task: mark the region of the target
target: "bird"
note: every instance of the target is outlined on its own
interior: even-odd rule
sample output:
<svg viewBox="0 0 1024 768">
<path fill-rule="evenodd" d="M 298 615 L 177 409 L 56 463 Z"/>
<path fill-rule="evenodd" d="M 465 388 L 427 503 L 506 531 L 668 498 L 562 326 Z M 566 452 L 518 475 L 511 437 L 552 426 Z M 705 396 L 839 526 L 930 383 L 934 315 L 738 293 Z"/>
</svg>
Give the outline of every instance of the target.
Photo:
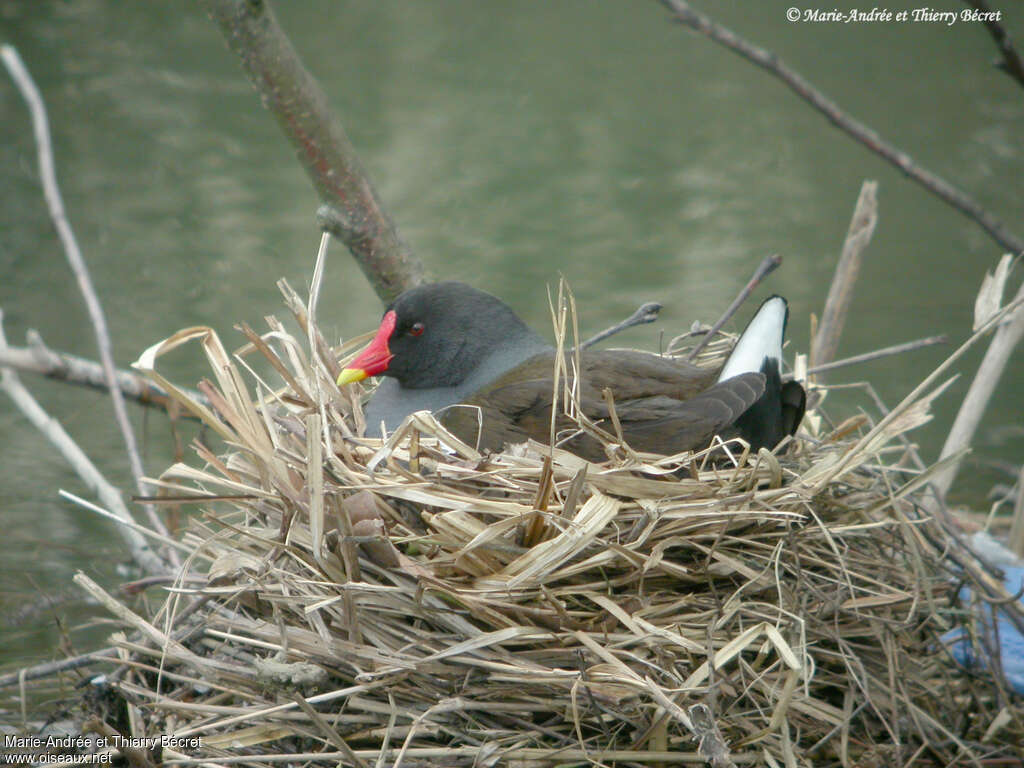
<svg viewBox="0 0 1024 768">
<path fill-rule="evenodd" d="M 491 452 L 531 439 L 549 443 L 552 406 L 558 404 L 553 382 L 556 349 L 521 320 L 501 299 L 459 281 L 421 284 L 400 294 L 386 309 L 374 338 L 342 371 L 336 381 L 341 386 L 371 377 L 383 378 L 364 407 L 368 436 L 396 430 L 413 411 L 430 410 L 456 437 Z M 788 315 L 787 300 L 777 295 L 766 299 L 748 324 L 720 371 L 706 369 L 662 355 L 634 350 L 581 350 L 579 407 L 588 418 L 612 433 L 612 406 L 624 441 L 636 451 L 668 455 L 707 448 L 714 436 L 743 438 L 754 449 L 773 448 L 786 436 L 796 433 L 807 401 L 801 384 L 781 381 L 782 347 Z M 608 459 L 604 445 L 561 412 L 555 418 L 561 446 L 594 463 Z M 605 389 L 611 390 L 613 405 L 605 398 Z"/>
</svg>

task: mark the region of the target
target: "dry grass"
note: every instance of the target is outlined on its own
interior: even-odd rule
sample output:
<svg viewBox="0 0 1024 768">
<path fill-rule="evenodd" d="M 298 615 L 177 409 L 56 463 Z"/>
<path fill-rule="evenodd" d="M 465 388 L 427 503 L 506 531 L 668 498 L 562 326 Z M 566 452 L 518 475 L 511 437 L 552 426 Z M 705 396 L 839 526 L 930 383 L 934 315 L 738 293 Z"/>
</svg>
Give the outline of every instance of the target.
<svg viewBox="0 0 1024 768">
<path fill-rule="evenodd" d="M 487 457 L 447 433 L 429 414 L 418 414 L 385 442 L 356 438 L 361 418 L 354 392 L 334 387 L 337 364 L 295 296 L 288 301 L 304 332 L 298 338 L 276 323 L 233 356 L 208 329 L 185 332 L 145 353 L 137 366 L 153 372 L 159 355 L 189 340 L 203 344 L 215 381 L 203 386 L 212 410 L 175 394 L 224 441 L 219 456 L 200 446 L 196 465 L 174 465 L 158 480 L 166 495 L 195 497 L 202 511 L 182 538 L 191 568 L 210 574 L 206 587 L 179 586 L 154 616 L 139 616 L 111 600 L 110 606 L 135 633 L 119 637 L 124 663 L 117 690 L 127 703 L 125 729 L 135 735 L 202 736 L 201 749 L 164 750 L 164 757 L 199 764 L 292 762 L 310 765 L 629 765 L 678 763 L 814 765 L 985 764 L 1023 739 L 1022 712 L 993 681 L 954 673 L 937 637 L 956 623 L 953 579 L 989 580 L 981 568 L 950 565 L 950 532 L 921 507 L 925 474 L 912 470 L 900 435 L 927 419 L 928 391 L 875 425 L 862 420 L 828 430 L 819 411 L 811 411 L 798 438 L 777 455 L 729 446 L 731 461 L 712 462 L 708 453 L 667 457 L 637 454 L 614 443 L 612 425 L 581 425 L 605 437 L 610 461 L 599 466 L 535 443 Z M 555 325 L 562 344 L 571 333 L 573 313 L 556 301 Z M 248 366 L 253 356 L 269 361 L 277 383 L 266 382 Z M 571 362 L 559 376 L 570 410 L 573 379 Z M 705 349 L 705 364 L 721 358 L 726 340 Z M 80 575 L 78 582 L 105 601 L 104 592 Z"/>
</svg>

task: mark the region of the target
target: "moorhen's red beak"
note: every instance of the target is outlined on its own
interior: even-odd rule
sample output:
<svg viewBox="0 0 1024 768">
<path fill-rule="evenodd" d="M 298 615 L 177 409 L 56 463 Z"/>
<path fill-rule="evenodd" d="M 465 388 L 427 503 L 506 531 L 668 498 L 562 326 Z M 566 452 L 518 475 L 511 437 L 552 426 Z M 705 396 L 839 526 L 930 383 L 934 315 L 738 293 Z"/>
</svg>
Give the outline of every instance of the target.
<svg viewBox="0 0 1024 768">
<path fill-rule="evenodd" d="M 388 342 L 395 328 L 397 319 L 396 314 L 393 310 L 386 313 L 375 337 L 372 341 L 339 375 L 337 382 L 339 386 L 362 380 L 370 376 L 376 376 L 387 370 L 388 364 L 394 355 L 389 351 Z"/>
</svg>

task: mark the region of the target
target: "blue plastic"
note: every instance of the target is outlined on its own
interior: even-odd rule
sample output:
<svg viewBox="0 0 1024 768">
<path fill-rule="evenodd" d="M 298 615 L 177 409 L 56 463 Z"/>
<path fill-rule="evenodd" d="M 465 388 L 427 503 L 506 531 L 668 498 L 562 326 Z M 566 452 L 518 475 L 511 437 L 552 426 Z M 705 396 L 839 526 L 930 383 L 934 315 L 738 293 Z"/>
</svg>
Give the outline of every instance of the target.
<svg viewBox="0 0 1024 768">
<path fill-rule="evenodd" d="M 983 637 L 988 633 L 982 648 L 975 648 L 972 644 L 970 635 L 965 628 L 958 628 L 945 634 L 942 639 L 956 662 L 973 671 L 981 671 L 990 669 L 989 654 L 984 647 L 994 647 L 998 635 L 1001 668 L 1006 684 L 1018 694 L 1024 695 L 1024 637 L 1006 616 L 1005 609 L 1001 609 L 996 612 L 995 628 L 992 621 L 993 611 L 988 610 L 974 617 L 976 635 Z M 1010 595 L 1015 594 L 1024 587 L 1024 567 L 1004 567 L 1005 576 L 1004 585 Z M 966 604 L 970 604 L 971 590 L 965 586 L 960 592 L 961 600 Z"/>
</svg>

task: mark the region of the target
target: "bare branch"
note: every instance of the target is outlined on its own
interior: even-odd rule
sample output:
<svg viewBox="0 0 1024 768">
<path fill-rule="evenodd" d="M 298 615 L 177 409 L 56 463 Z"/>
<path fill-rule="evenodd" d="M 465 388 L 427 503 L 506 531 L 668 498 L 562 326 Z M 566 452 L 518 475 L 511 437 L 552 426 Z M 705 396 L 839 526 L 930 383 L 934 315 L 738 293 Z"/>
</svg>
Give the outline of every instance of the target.
<svg viewBox="0 0 1024 768">
<path fill-rule="evenodd" d="M 107 386 L 102 366 L 97 362 L 65 353 L 57 352 L 44 345 L 38 337 L 33 336 L 29 347 L 0 347 L 0 365 L 10 367 L 18 371 L 34 373 L 51 379 L 85 387 L 107 391 Z M 158 407 L 168 410 L 173 406 L 173 402 L 159 386 L 130 371 L 116 369 L 115 376 L 117 385 L 124 397 L 144 406 Z M 206 403 L 205 397 L 196 391 L 186 390 L 190 397 Z"/>
<path fill-rule="evenodd" d="M 994 40 L 1002 56 L 1002 61 L 995 64 L 998 68 L 1003 70 L 1024 87 L 1024 62 L 1014 46 L 1011 37 L 1003 25 L 999 21 L 992 19 L 993 11 L 987 0 L 963 0 L 966 4 L 986 15 L 982 22 Z"/>
<path fill-rule="evenodd" d="M 1017 480 L 1017 490 L 1008 544 L 1009 548 L 1019 557 L 1024 557 L 1024 464 L 1019 469 Z"/>
<path fill-rule="evenodd" d="M 19 409 L 64 457 L 86 485 L 118 518 L 125 521 L 129 525 L 118 525 L 117 530 L 124 539 L 135 562 L 146 572 L 152 574 L 162 574 L 168 572 L 167 564 L 151 549 L 144 536 L 130 526 L 137 525 L 125 505 L 119 490 L 108 482 L 59 423 L 45 411 L 23 385 L 15 372 L 8 367 L 1 367 L 0 372 L 0 386 L 8 395 Z M 2 327 L 2 314 L 0 314 L 0 350 L 7 346 Z"/>
<path fill-rule="evenodd" d="M 969 446 L 1012 352 L 1024 335 L 1024 310 L 1018 309 L 1002 321 L 992 339 L 958 412 L 941 452 L 940 460 L 963 450 Z M 933 484 L 943 498 L 952 485 L 959 467 L 957 462 L 934 476 Z M 1022 284 L 1012 304 L 1024 302 L 1024 284 Z"/>
<path fill-rule="evenodd" d="M 877 182 L 865 181 L 862 186 L 826 301 L 821 323 L 815 336 L 811 354 L 811 361 L 816 366 L 826 365 L 834 359 L 851 301 L 860 266 L 862 253 L 870 240 L 877 222 Z"/>
<path fill-rule="evenodd" d="M 1024 252 L 1024 241 L 967 195 L 943 179 L 917 165 L 907 153 L 882 140 L 874 130 L 848 116 L 834 103 L 796 72 L 788 67 L 776 54 L 752 44 L 693 8 L 684 0 L 659 0 L 674 13 L 677 20 L 776 76 L 798 95 L 827 117 L 833 124 L 862 144 L 897 167 L 912 179 L 947 203 L 972 219 L 1003 247 L 1016 253 Z"/>
<path fill-rule="evenodd" d="M 37 147 L 40 176 L 48 208 L 70 266 L 82 293 L 95 334 L 107 386 L 112 400 L 115 417 L 124 441 L 132 474 L 140 495 L 148 495 L 149 490 L 142 479 L 145 475 L 134 432 L 129 420 L 123 397 L 117 383 L 110 336 L 102 306 L 96 293 L 86 264 L 65 211 L 57 180 L 47 115 L 44 102 L 31 76 L 13 47 L 6 45 L 0 47 L 0 55 L 27 104 L 31 115 Z M 166 536 L 168 531 L 153 505 L 146 505 L 147 516 L 156 531 Z M 172 550 L 169 554 L 175 566 L 181 564 L 176 554 Z"/>
<path fill-rule="evenodd" d="M 1024 295 L 1019 295 L 986 321 L 948 357 L 908 394 L 903 399 L 900 403 L 869 430 L 840 460 L 836 468 L 832 469 L 827 477 L 835 477 L 852 456 L 861 448 L 877 438 L 908 406 L 937 385 L 941 377 L 972 347 L 982 338 L 1002 323 L 1014 312 L 1024 306 Z"/>
<path fill-rule="evenodd" d="M 687 362 L 691 362 L 733 315 L 761 281 L 781 264 L 781 257 L 777 254 L 772 254 L 763 259 L 748 282 L 722 315 L 687 356 Z"/>
<path fill-rule="evenodd" d="M 252 84 L 294 147 L 324 205 L 318 213 L 319 224 L 344 242 L 380 297 L 387 303 L 404 290 L 425 281 L 423 266 L 399 236 L 395 226 L 379 199 L 348 137 L 329 109 L 326 96 L 302 63 L 265 0 L 203 0 L 203 6 L 219 27 L 229 47 L 238 57 Z"/>
<path fill-rule="evenodd" d="M 626 319 L 596 334 L 582 343 L 581 348 L 585 349 L 596 344 L 613 335 L 629 328 L 654 322 L 657 318 L 662 308 L 662 304 L 655 302 L 648 302 L 643 304 Z"/>
<path fill-rule="evenodd" d="M 890 356 L 896 355 L 947 342 L 947 336 L 939 335 L 878 349 L 873 351 L 816 366 L 807 370 L 807 375 L 817 375 L 825 372 Z M 792 375 L 787 374 L 784 379 L 791 379 Z"/>
<path fill-rule="evenodd" d="M 27 681 L 51 676 L 63 672 L 102 662 L 116 662 L 118 658 L 118 650 L 112 646 L 102 649 L 53 662 L 47 662 L 2 675 L 0 675 L 0 688 L 21 684 L 22 680 Z"/>
</svg>

